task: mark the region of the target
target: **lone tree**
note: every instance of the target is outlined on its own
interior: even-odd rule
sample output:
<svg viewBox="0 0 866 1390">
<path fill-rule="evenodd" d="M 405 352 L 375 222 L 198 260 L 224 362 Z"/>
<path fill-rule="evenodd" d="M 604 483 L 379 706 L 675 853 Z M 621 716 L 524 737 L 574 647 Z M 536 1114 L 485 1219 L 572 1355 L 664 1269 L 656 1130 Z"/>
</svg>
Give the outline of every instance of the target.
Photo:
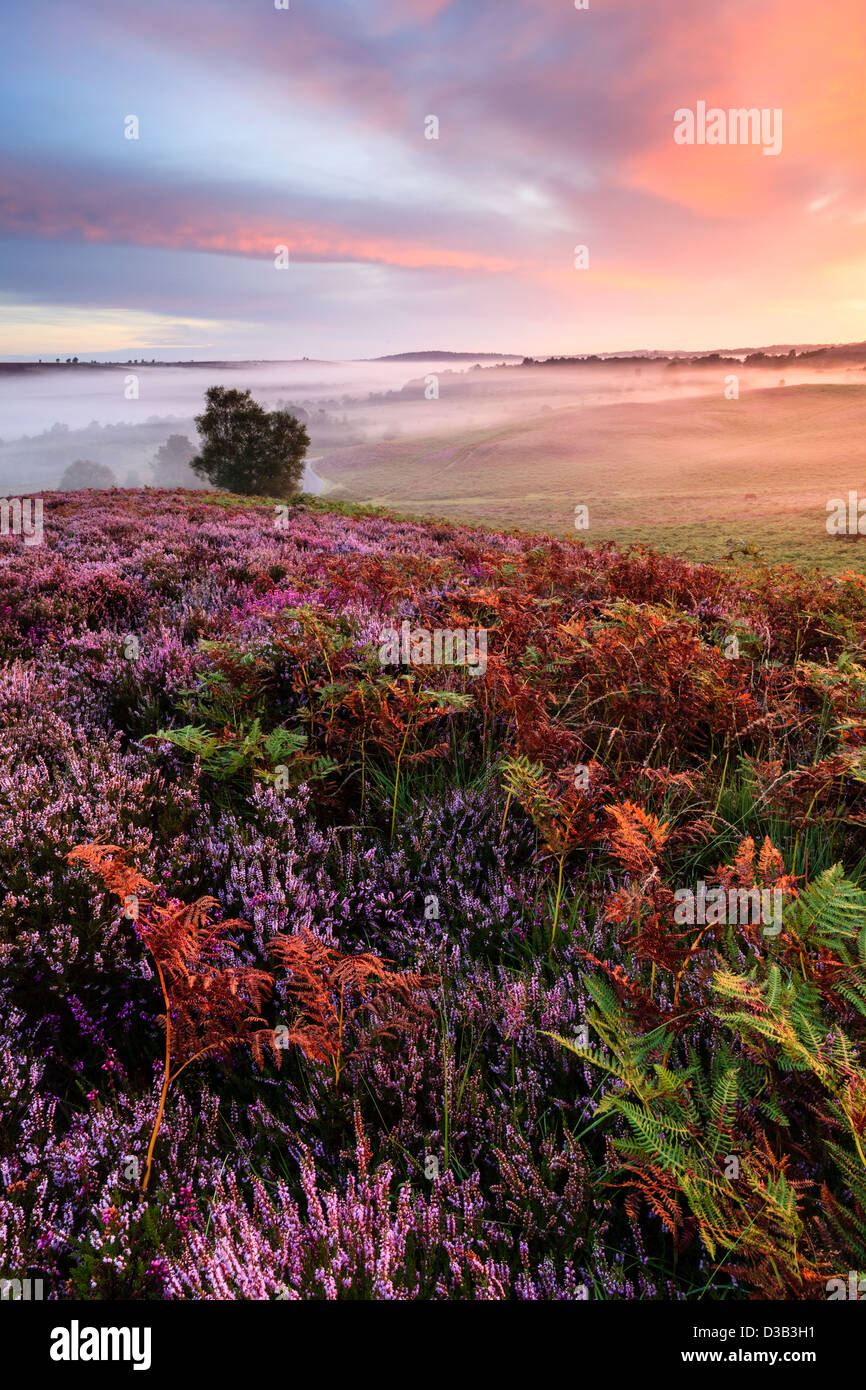
<svg viewBox="0 0 866 1390">
<path fill-rule="evenodd" d="M 78 459 L 69 465 L 59 480 L 58 489 L 64 491 L 87 489 L 95 489 L 112 488 L 117 486 L 117 479 L 113 471 L 107 466 L 94 461 Z"/>
<path fill-rule="evenodd" d="M 250 392 L 215 386 L 206 391 L 207 409 L 194 421 L 204 442 L 200 452 L 189 464 L 196 474 L 207 479 L 217 488 L 248 495 L 283 496 L 296 492 L 302 476 L 304 457 L 310 441 L 305 426 L 286 410 L 268 412 L 253 400 Z"/>
</svg>

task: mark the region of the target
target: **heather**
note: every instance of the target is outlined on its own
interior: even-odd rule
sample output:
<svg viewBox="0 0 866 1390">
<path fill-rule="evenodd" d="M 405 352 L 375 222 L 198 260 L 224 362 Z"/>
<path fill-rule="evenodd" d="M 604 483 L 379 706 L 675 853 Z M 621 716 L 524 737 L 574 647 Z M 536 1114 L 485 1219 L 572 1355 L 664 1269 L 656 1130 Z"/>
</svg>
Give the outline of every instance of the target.
<svg viewBox="0 0 866 1390">
<path fill-rule="evenodd" d="M 414 520 L 298 499 L 287 507 L 217 495 L 108 491 L 47 496 L 43 546 L 0 539 L 0 960 L 0 1243 L 6 1275 L 42 1277 L 53 1298 L 552 1299 L 824 1298 L 827 1280 L 866 1267 L 866 855 L 866 588 L 861 575 L 825 576 L 751 561 L 714 568 L 658 555 Z M 382 632 L 406 623 L 415 631 L 485 631 L 484 669 L 423 659 L 382 664 Z M 737 922 L 683 917 L 681 896 L 700 882 L 734 894 L 778 894 L 782 914 Z"/>
</svg>

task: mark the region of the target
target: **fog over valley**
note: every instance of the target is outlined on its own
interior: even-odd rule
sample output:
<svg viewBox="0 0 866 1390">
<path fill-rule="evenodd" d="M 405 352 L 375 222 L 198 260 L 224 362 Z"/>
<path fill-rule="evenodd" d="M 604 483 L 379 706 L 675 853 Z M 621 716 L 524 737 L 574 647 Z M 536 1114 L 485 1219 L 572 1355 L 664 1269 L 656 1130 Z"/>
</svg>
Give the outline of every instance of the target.
<svg viewBox="0 0 866 1390">
<path fill-rule="evenodd" d="M 859 347 L 840 357 L 840 349 L 814 351 L 809 358 L 741 353 L 703 358 L 628 357 L 553 360 L 441 354 L 359 362 L 322 362 L 175 364 L 133 362 L 98 365 L 84 363 L 0 365 L 0 489 L 8 495 L 57 488 L 70 465 L 82 459 L 108 469 L 116 486 L 203 485 L 184 463 L 162 476 L 156 462 L 158 451 L 173 437 L 176 459 L 192 458 L 198 446 L 194 418 L 203 408 L 205 390 L 217 384 L 249 390 L 266 409 L 289 409 L 303 420 L 312 439 L 308 459 L 320 462 L 317 471 L 327 482 L 329 455 L 341 461 L 336 488 L 353 493 L 344 472 L 350 457 L 358 464 L 358 495 L 363 495 L 363 446 L 387 445 L 390 456 L 426 440 L 460 441 L 501 430 L 509 435 L 551 411 L 592 410 L 619 405 L 645 405 L 729 394 L 732 375 L 740 393 L 780 386 L 864 384 L 863 352 Z M 308 467 L 304 482 L 306 490 L 319 491 L 317 478 Z M 581 469 L 575 452 L 574 481 L 579 490 Z"/>
</svg>

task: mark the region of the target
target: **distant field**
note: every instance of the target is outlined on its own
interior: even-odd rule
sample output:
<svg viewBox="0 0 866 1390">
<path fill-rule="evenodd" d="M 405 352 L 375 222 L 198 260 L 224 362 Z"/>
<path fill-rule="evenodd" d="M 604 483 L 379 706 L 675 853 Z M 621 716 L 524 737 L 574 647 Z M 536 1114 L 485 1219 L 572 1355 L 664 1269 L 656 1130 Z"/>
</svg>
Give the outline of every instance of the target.
<svg viewBox="0 0 866 1390">
<path fill-rule="evenodd" d="M 588 506 L 590 526 L 580 537 L 589 541 L 644 542 L 697 559 L 714 560 L 738 543 L 753 545 L 770 560 L 787 560 L 832 571 L 850 568 L 866 571 L 866 536 L 856 542 L 831 538 L 825 530 L 828 499 L 855 490 L 866 499 L 866 386 L 826 384 L 757 390 L 728 402 L 721 394 L 683 400 L 556 409 L 527 418 L 524 425 L 357 446 L 323 455 L 316 468 L 338 497 L 500 527 L 523 526 L 574 536 L 574 509 L 579 503 Z"/>
</svg>

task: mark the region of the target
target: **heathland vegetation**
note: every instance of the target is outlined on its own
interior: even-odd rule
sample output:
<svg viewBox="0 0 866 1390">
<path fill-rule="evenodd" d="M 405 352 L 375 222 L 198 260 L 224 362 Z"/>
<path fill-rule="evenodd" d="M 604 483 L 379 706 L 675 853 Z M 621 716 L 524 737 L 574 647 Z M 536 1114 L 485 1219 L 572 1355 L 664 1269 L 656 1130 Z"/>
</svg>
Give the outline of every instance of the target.
<svg viewBox="0 0 866 1390">
<path fill-rule="evenodd" d="M 46 1297 L 147 1298 L 827 1298 L 828 1283 L 866 1265 L 866 618 L 866 581 L 854 572 L 832 577 L 747 560 L 717 566 L 537 535 L 426 522 L 346 506 L 202 493 L 86 491 L 46 496 L 43 545 L 0 539 L 3 839 L 0 851 L 0 1238 L 9 1268 L 45 1281 Z M 486 634 L 484 662 L 436 664 L 423 634 Z M 383 665 L 383 635 L 407 624 L 416 637 Z"/>
</svg>

